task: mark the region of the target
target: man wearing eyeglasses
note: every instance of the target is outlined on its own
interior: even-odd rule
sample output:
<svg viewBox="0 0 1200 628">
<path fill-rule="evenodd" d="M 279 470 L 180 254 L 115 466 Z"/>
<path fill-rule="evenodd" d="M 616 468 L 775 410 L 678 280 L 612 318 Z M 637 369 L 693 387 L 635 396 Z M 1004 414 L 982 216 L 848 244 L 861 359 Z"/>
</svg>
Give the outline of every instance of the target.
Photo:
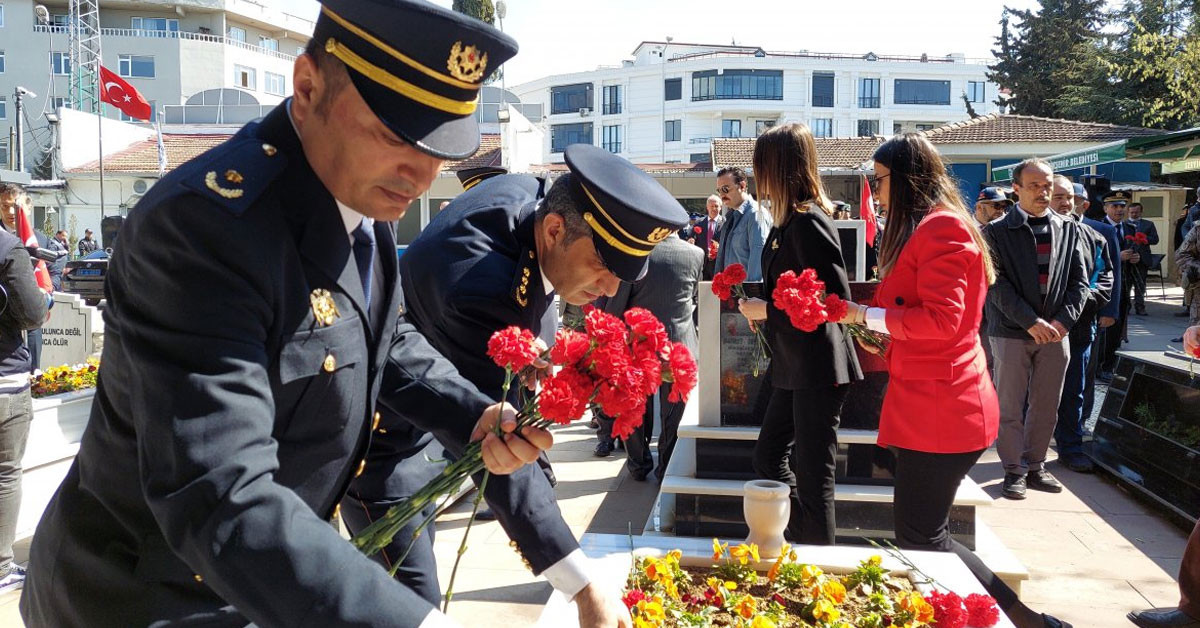
<svg viewBox="0 0 1200 628">
<path fill-rule="evenodd" d="M 727 209 L 724 225 L 718 240 L 718 249 L 713 272 L 720 272 L 730 265 L 741 264 L 745 267 L 747 275 L 746 281 L 757 282 L 762 280 L 761 253 L 771 226 L 771 217 L 763 212 L 747 192 L 746 174 L 740 167 L 722 168 L 717 175 L 717 194 Z"/>
<path fill-rule="evenodd" d="M 990 222 L 1004 215 L 1013 204 L 999 187 L 989 186 L 980 191 L 974 209 L 974 217 L 981 228 Z"/>
</svg>

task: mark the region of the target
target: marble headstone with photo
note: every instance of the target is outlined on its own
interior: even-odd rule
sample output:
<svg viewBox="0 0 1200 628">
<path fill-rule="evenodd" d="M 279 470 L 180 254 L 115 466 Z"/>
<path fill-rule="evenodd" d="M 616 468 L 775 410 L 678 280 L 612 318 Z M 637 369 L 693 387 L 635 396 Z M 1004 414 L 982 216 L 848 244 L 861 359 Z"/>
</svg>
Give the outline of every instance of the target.
<svg viewBox="0 0 1200 628">
<path fill-rule="evenodd" d="M 80 364 L 98 352 L 104 327 L 102 316 L 98 308 L 86 305 L 78 295 L 57 291 L 53 296 L 54 304 L 49 313 L 49 318 L 42 328 L 42 343 L 41 364 L 43 369 L 56 366 Z"/>
</svg>

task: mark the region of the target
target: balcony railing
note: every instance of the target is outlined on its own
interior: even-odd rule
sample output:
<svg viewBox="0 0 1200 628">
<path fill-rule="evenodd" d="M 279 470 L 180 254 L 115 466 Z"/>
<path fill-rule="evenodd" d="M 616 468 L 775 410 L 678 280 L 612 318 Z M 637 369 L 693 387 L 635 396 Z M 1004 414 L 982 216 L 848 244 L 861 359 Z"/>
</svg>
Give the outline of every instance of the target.
<svg viewBox="0 0 1200 628">
<path fill-rule="evenodd" d="M 879 97 L 859 97 L 859 108 L 880 108 L 881 102 Z"/>
<path fill-rule="evenodd" d="M 602 115 L 609 115 L 620 114 L 622 110 L 621 103 L 619 102 L 611 103 L 613 102 L 604 102 L 602 108 Z"/>
<path fill-rule="evenodd" d="M 286 61 L 294 61 L 296 56 L 240 41 L 226 36 L 192 32 L 117 28 L 101 28 L 101 37 L 129 37 L 183 39 L 224 44 L 259 53 Z M 34 32 L 41 32 L 53 34 L 69 34 L 70 27 L 65 25 L 39 25 L 34 25 Z"/>
<path fill-rule="evenodd" d="M 276 105 L 164 105 L 164 124 L 216 124 L 241 125 L 265 116 L 273 109 Z"/>
<path fill-rule="evenodd" d="M 622 151 L 622 142 L 604 142 L 602 145 L 603 149 L 611 153 L 618 154 Z"/>
<path fill-rule="evenodd" d="M 704 144 L 708 144 L 712 142 L 713 137 L 694 137 L 689 140 L 689 144 L 693 145 Z"/>
</svg>

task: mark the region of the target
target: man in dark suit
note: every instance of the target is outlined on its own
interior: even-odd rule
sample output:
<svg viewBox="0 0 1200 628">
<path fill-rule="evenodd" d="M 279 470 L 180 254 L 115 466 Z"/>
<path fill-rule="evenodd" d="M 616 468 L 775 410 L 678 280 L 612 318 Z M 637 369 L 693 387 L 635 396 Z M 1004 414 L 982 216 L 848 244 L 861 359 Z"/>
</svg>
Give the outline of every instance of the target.
<svg viewBox="0 0 1200 628">
<path fill-rule="evenodd" d="M 710 256 L 710 251 L 714 243 L 719 242 L 723 220 L 720 216 L 721 198 L 715 195 L 710 195 L 706 202 L 707 215 L 696 222 L 685 239 L 703 250 L 703 259 L 702 280 L 711 280 L 714 274 L 715 256 Z"/>
<path fill-rule="evenodd" d="M 1131 304 L 1132 285 L 1137 281 L 1132 266 L 1140 259 L 1133 247 L 1133 243 L 1125 236 L 1133 236 L 1134 229 L 1127 220 L 1127 208 L 1131 197 L 1127 192 L 1118 190 L 1108 194 L 1103 198 L 1105 219 L 1101 222 L 1113 228 L 1120 247 L 1118 259 L 1113 262 L 1119 265 L 1122 282 L 1118 301 L 1116 323 L 1103 329 L 1100 344 L 1102 349 L 1098 369 L 1097 379 L 1106 383 L 1111 381 L 1116 361 L 1116 354 L 1125 338 Z"/>
<path fill-rule="evenodd" d="M 525 175 L 496 175 L 471 187 L 437 215 L 407 249 L 399 268 L 407 319 L 484 394 L 499 400 L 506 372 L 485 355 L 491 334 L 509 326 L 524 327 L 551 345 L 558 325 L 554 296 L 577 306 L 615 293 L 621 280 L 634 281 L 645 272 L 647 258 L 654 246 L 687 222 L 687 214 L 665 188 L 627 161 L 595 146 L 580 144 L 567 147 L 564 157 L 570 172 L 560 177 L 544 196 L 541 180 Z M 590 581 L 587 563 L 559 511 L 552 488 L 542 472 L 529 466 L 509 476 L 489 479 L 484 498 L 530 568 L 578 603 L 582 625 L 613 625 L 620 607 Z M 421 430 L 409 430 L 410 445 L 404 451 L 368 459 L 367 463 L 393 469 L 385 481 L 355 481 L 342 506 L 348 528 L 358 530 L 421 486 L 409 480 L 410 469 L 426 465 L 417 454 L 425 437 Z M 404 553 L 412 537 L 400 534 L 384 554 L 393 558 Z M 415 540 L 418 555 L 432 556 L 429 534 Z M 507 399 L 516 405 L 519 391 L 514 386 Z M 398 405 L 390 409 L 404 417 L 409 409 Z M 437 583 L 431 565 L 424 570 Z M 430 595 L 440 596 L 435 586 Z"/>
<path fill-rule="evenodd" d="M 698 301 L 697 287 L 706 255 L 677 237 L 669 237 L 654 249 L 649 258 L 649 266 L 645 277 L 633 283 L 622 283 L 616 294 L 598 304 L 604 311 L 618 316 L 635 307 L 645 308 L 663 323 L 671 341 L 683 343 L 694 355 L 698 355 L 698 340 L 694 317 Z M 659 389 L 658 400 L 661 429 L 658 445 L 659 460 L 656 467 L 650 451 L 655 416 L 654 403 L 647 404 L 642 423 L 625 441 L 627 456 L 626 466 L 635 481 L 644 481 L 653 469 L 659 481 L 663 479 L 677 439 L 677 432 L 685 404 L 668 401 L 669 387 L 665 386 Z M 600 422 L 601 437 L 612 432 L 613 421 L 604 417 Z"/>
<path fill-rule="evenodd" d="M 479 139 L 473 108 L 484 77 L 483 55 L 495 67 L 516 53 L 515 42 L 480 21 L 416 0 L 326 0 L 308 48 L 294 64 L 294 96 L 223 144 L 173 171 L 132 210 L 107 275 L 106 344 L 92 414 L 77 457 L 36 530 L 21 611 L 27 626 L 263 625 L 268 626 L 416 625 L 447 622 L 430 602 L 397 581 L 339 536 L 329 521 L 351 480 L 379 472 L 361 461 L 372 449 L 387 445 L 390 424 L 380 424 L 374 400 L 399 408 L 456 453 L 483 433 L 484 458 L 496 473 L 511 473 L 549 444 L 548 432 L 507 440 L 490 434 L 501 408 L 467 381 L 399 315 L 393 221 L 428 188 L 445 160 L 475 153 Z"/>
<path fill-rule="evenodd" d="M 1131 274 L 1131 286 L 1133 294 L 1133 304 L 1135 313 L 1140 316 L 1146 316 L 1145 301 L 1146 279 L 1152 260 L 1151 246 L 1159 244 L 1159 237 L 1155 224 L 1151 221 L 1142 218 L 1143 210 L 1142 204 L 1137 202 L 1128 204 L 1128 223 L 1132 230 L 1128 235 L 1144 234 L 1147 240 L 1147 244 L 1134 244 L 1132 248 L 1137 256 L 1137 261 L 1130 264 Z"/>
</svg>

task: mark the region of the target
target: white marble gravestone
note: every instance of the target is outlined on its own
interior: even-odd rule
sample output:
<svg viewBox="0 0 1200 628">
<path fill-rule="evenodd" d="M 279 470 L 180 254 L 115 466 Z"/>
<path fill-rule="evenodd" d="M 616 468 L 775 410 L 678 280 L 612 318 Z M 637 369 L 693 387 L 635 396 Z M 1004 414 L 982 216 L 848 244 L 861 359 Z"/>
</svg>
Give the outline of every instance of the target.
<svg viewBox="0 0 1200 628">
<path fill-rule="evenodd" d="M 57 291 L 53 296 L 55 304 L 50 311 L 49 320 L 42 326 L 42 351 L 40 360 L 42 369 L 55 366 L 81 364 L 99 349 L 96 337 L 103 334 L 103 323 L 102 316 L 98 308 L 86 305 L 78 295 Z"/>
</svg>

